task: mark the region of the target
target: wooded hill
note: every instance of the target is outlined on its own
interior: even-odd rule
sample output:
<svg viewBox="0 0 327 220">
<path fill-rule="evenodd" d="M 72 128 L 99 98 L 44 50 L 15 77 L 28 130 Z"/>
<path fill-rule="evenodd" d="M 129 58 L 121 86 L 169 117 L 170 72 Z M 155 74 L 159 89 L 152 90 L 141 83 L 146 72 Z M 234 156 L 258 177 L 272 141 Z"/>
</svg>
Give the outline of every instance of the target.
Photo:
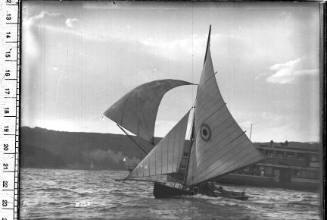
<svg viewBox="0 0 327 220">
<path fill-rule="evenodd" d="M 130 166 L 136 165 L 138 161 L 144 157 L 145 153 L 136 146 L 127 136 L 118 134 L 87 133 L 81 132 L 70 132 L 56 131 L 39 128 L 22 127 L 20 130 L 20 159 L 21 167 L 40 168 L 51 168 L 74 169 L 127 169 L 127 164 L 122 160 L 125 158 Z M 148 153 L 152 147 L 143 140 L 137 137 L 134 137 L 138 144 L 141 145 Z M 293 145 L 312 148 L 313 146 L 319 146 L 316 144 L 289 142 L 289 148 Z M 161 139 L 157 138 L 156 143 Z"/>
</svg>

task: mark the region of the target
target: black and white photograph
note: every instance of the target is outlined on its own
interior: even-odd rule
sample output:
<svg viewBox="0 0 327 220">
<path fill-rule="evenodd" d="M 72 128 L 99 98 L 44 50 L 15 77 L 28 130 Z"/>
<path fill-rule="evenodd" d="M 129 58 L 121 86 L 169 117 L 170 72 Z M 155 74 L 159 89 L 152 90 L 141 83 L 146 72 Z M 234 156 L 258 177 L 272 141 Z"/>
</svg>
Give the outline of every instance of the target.
<svg viewBox="0 0 327 220">
<path fill-rule="evenodd" d="M 322 219 L 323 162 L 321 89 L 322 81 L 321 60 L 322 4 L 318 2 L 279 2 L 129 1 L 23 1 L 21 9 L 21 48 L 19 152 L 19 219 L 38 219 L 187 220 L 289 220 Z"/>
</svg>

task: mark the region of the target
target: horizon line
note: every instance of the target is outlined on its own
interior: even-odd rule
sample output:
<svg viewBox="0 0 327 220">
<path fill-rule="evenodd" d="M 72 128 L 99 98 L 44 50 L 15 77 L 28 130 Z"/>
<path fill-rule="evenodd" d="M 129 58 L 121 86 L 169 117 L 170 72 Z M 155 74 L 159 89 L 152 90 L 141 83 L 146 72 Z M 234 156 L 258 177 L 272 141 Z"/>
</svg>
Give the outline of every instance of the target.
<svg viewBox="0 0 327 220">
<path fill-rule="evenodd" d="M 51 129 L 43 127 L 39 127 L 39 126 L 32 127 L 24 125 L 19 127 L 20 129 L 22 128 L 37 129 L 41 129 L 49 131 L 59 132 L 74 133 L 78 133 L 95 134 L 109 134 L 125 136 L 127 135 L 120 133 L 112 133 L 96 132 L 76 131 L 59 130 Z M 273 141 L 273 143 L 294 143 L 321 143 L 321 141 L 299 141 L 293 140 L 295 141 L 289 140 L 281 141 L 268 140 L 270 141 L 250 141 L 253 143 L 269 143 L 272 141 Z M 138 137 L 138 136 L 134 135 L 136 134 L 130 133 L 130 135 Z M 153 137 L 156 138 L 164 138 L 160 136 L 156 136 L 158 137 Z"/>
</svg>

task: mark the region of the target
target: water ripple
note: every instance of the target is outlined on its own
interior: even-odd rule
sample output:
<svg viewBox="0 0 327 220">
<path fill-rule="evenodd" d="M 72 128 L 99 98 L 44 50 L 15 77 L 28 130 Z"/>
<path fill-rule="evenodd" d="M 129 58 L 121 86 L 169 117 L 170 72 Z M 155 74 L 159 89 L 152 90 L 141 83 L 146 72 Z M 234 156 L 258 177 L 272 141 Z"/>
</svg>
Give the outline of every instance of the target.
<svg viewBox="0 0 327 220">
<path fill-rule="evenodd" d="M 122 171 L 93 171 L 71 170 L 31 169 L 22 169 L 21 192 L 21 219 L 128 219 L 156 219 L 160 220 L 183 219 L 187 220 L 196 219 L 215 220 L 224 219 L 229 220 L 293 219 L 319 219 L 319 195 L 314 193 L 296 191 L 280 189 L 272 189 L 249 187 L 224 187 L 237 191 L 245 191 L 250 197 L 248 201 L 241 201 L 224 198 L 214 198 L 202 195 L 190 196 L 184 196 L 178 199 L 154 199 L 152 194 L 153 186 L 150 182 L 118 182 L 114 180 L 124 178 L 127 173 Z"/>
</svg>

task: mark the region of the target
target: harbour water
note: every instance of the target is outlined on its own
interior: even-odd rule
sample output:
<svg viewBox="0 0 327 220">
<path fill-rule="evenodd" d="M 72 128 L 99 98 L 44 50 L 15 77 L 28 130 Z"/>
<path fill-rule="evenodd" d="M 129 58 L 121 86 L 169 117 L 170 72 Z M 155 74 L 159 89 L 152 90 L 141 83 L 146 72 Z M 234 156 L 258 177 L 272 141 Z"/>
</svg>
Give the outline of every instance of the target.
<svg viewBox="0 0 327 220">
<path fill-rule="evenodd" d="M 21 178 L 20 219 L 27 219 L 128 219 L 156 219 L 160 220 L 173 219 L 199 219 L 212 220 L 229 219 L 238 220 L 267 219 L 271 220 L 290 219 L 320 219 L 320 198 L 318 193 L 295 191 L 291 190 L 249 187 L 235 187 L 225 186 L 225 188 L 237 191 L 245 191 L 250 197 L 248 201 L 241 201 L 224 198 L 213 198 L 201 195 L 187 196 L 177 199 L 154 199 L 152 193 L 153 187 L 151 182 L 118 182 L 114 180 L 127 176 L 127 172 L 123 171 L 73 170 L 45 169 L 34 169 L 26 168 L 21 170 Z"/>
</svg>

